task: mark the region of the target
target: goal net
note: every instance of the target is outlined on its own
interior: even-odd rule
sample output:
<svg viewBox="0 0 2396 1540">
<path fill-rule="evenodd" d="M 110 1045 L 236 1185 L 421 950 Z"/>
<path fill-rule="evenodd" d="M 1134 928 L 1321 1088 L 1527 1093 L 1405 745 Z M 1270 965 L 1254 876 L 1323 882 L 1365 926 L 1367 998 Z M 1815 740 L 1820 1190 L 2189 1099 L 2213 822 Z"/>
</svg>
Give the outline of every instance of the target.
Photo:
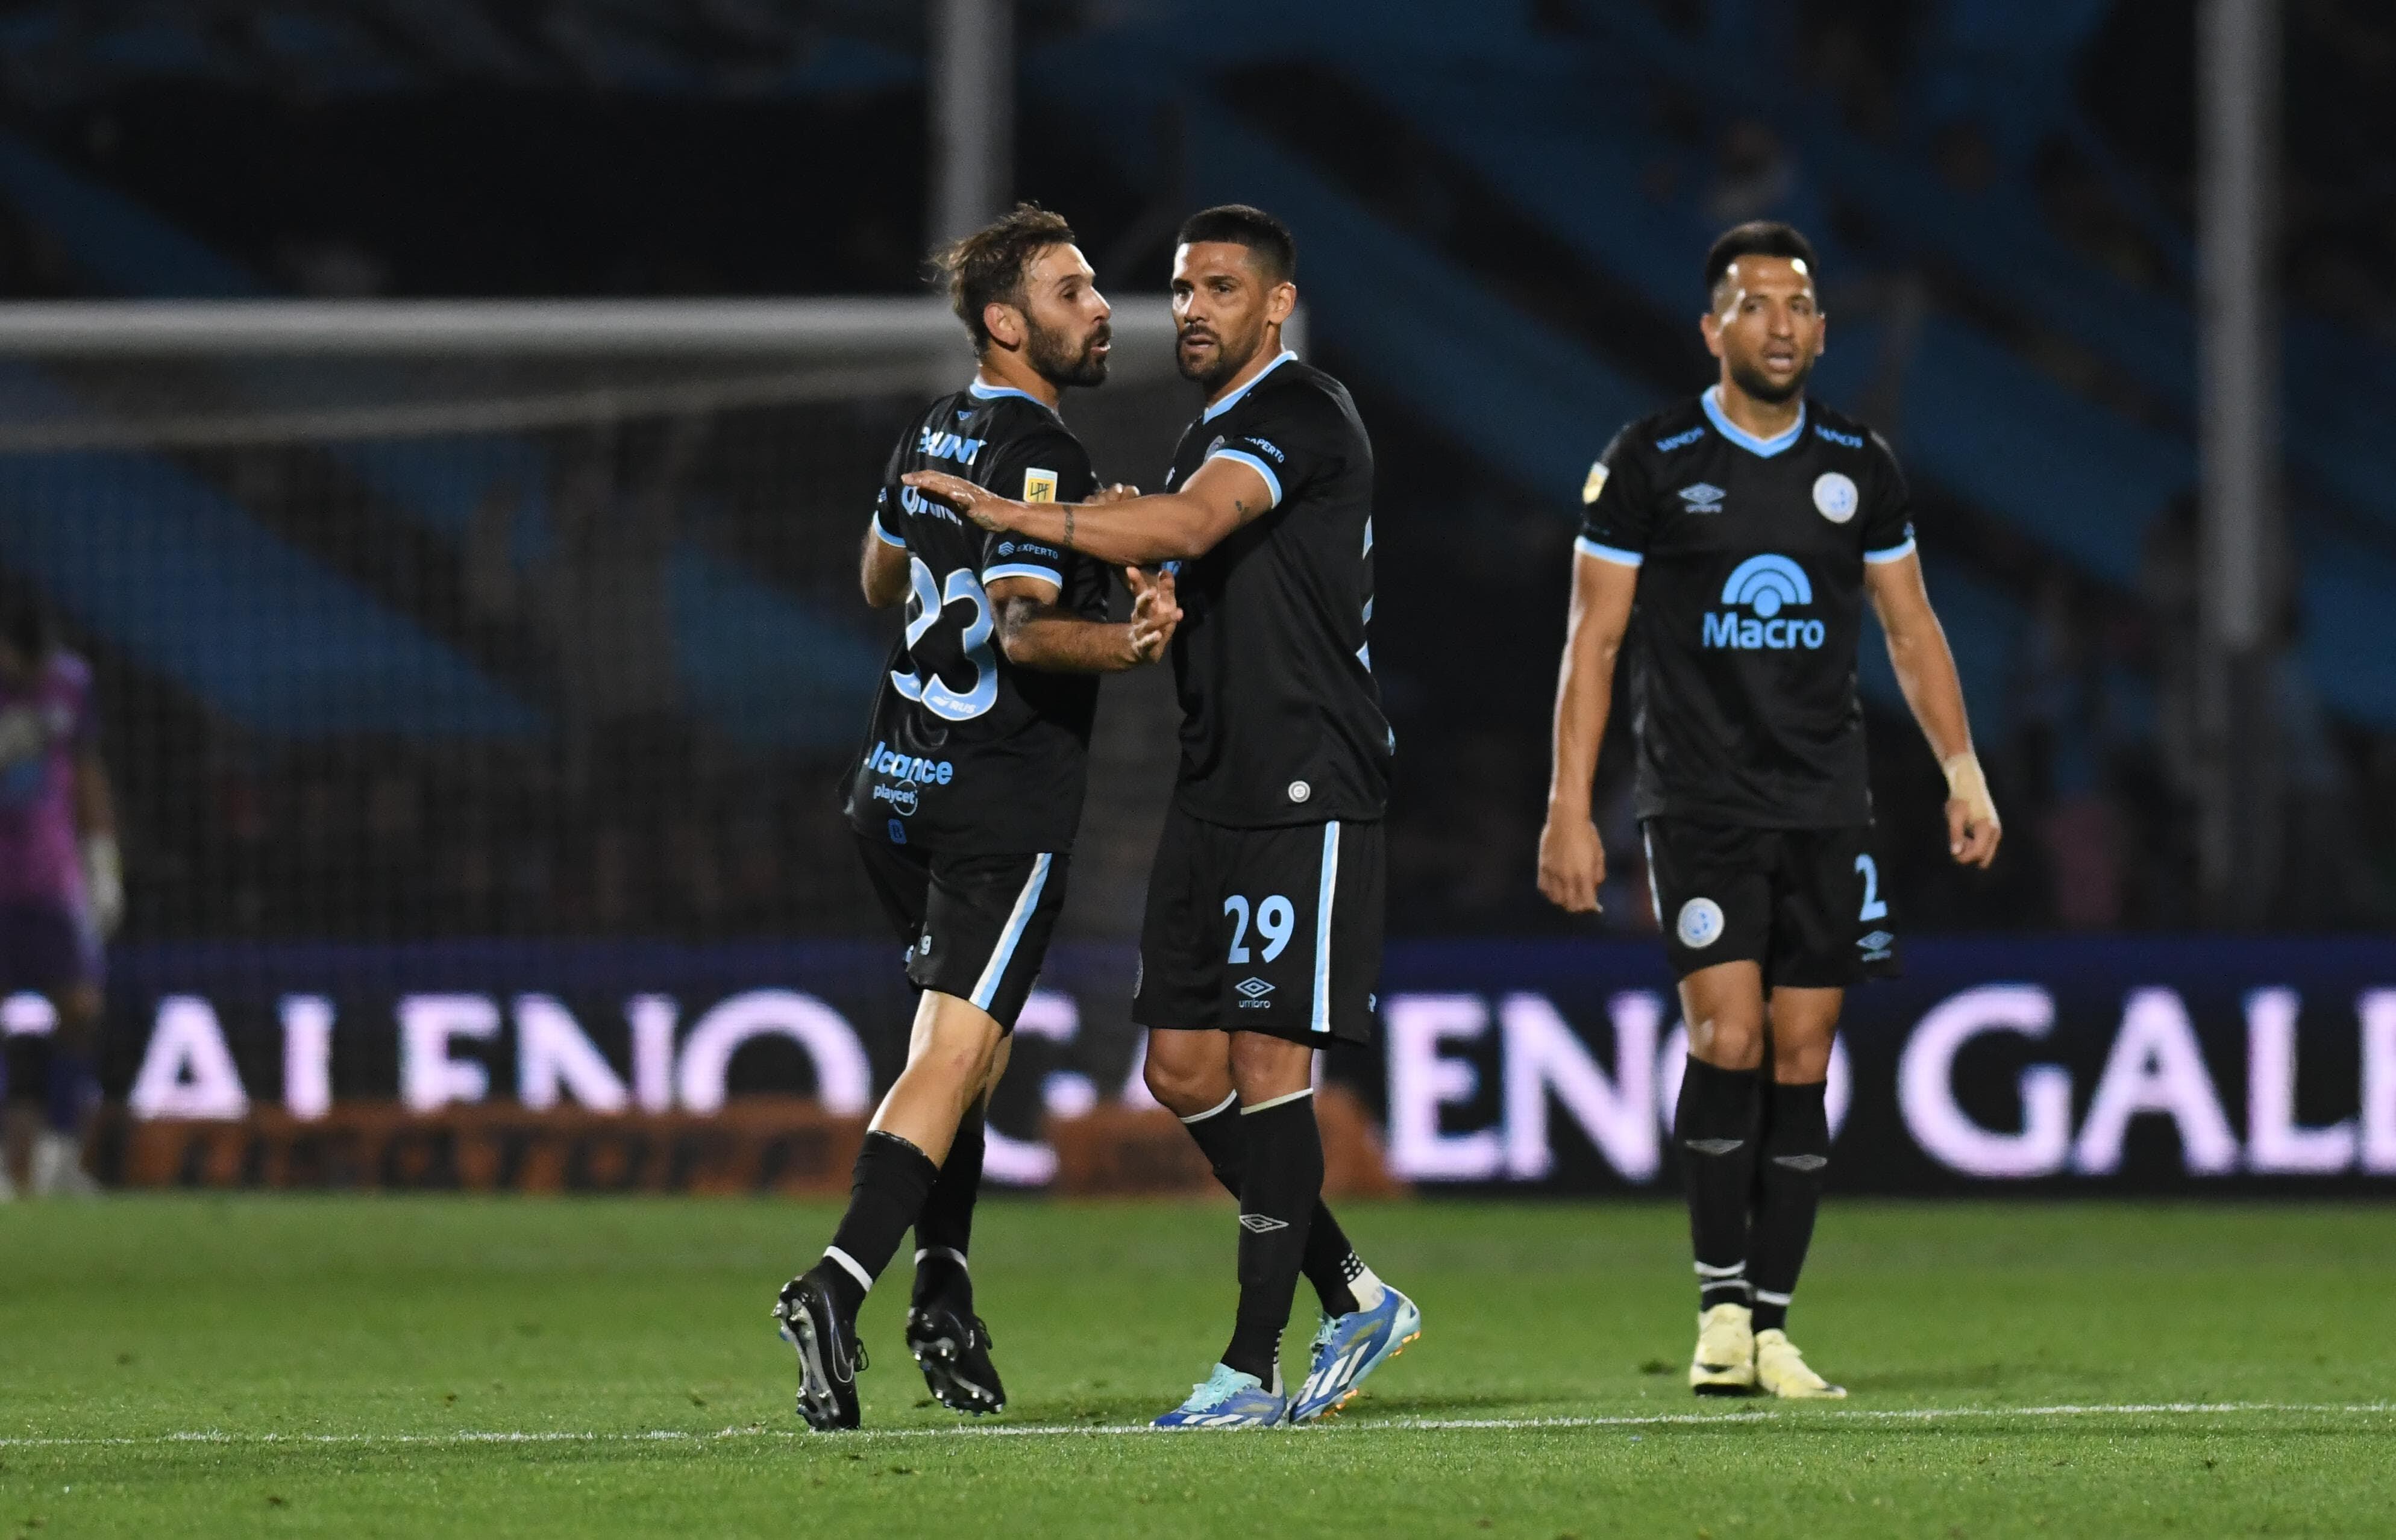
<svg viewBox="0 0 2396 1540">
<path fill-rule="evenodd" d="M 0 306 L 0 587 L 47 607 L 98 675 L 105 750 L 135 866 L 129 934 L 138 938 L 286 936 L 379 939 L 525 935 L 863 934 L 879 928 L 835 808 L 834 782 L 861 729 L 891 627 L 856 599 L 856 552 L 885 454 L 922 400 L 967 379 L 972 362 L 955 319 L 930 299 L 811 301 L 77 303 Z M 1137 913 L 1138 868 L 1170 773 L 1170 702 L 1160 680 L 1111 683 L 1070 930 L 1120 936 Z M 1159 304 L 1118 306 L 1112 382 L 1066 408 L 1108 478 L 1153 478 L 1191 407 L 1171 366 L 1171 319 Z"/>
</svg>

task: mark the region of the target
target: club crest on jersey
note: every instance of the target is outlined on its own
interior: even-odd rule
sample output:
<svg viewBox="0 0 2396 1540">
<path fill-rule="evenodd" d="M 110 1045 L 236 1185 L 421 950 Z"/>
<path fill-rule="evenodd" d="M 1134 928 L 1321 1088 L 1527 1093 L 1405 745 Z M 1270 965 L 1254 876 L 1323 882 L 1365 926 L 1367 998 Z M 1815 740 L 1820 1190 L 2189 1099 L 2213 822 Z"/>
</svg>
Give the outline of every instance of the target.
<svg viewBox="0 0 2396 1540">
<path fill-rule="evenodd" d="M 986 441 L 967 438 L 952 432 L 938 431 L 926 428 L 919 435 L 918 453 L 927 458 L 951 459 L 968 468 L 974 464 Z"/>
<path fill-rule="evenodd" d="M 1834 524 L 1844 524 L 1853 518 L 1859 505 L 1859 495 L 1855 482 L 1843 472 L 1828 471 L 1817 477 L 1814 484 L 1812 494 L 1815 505 L 1823 517 Z"/>
<path fill-rule="evenodd" d="M 1706 614 L 1702 619 L 1702 647 L 1739 650 L 1814 650 L 1825 644 L 1826 626 L 1820 619 L 1782 617 L 1782 610 L 1813 603 L 1811 581 L 1800 564 L 1782 555 L 1765 554 L 1749 558 L 1732 572 L 1722 591 L 1721 602 L 1730 609 Z"/>
<path fill-rule="evenodd" d="M 1602 459 L 1592 463 L 1586 477 L 1582 492 L 1582 499 L 1585 505 L 1594 504 L 1598 500 L 1610 475 L 1610 470 Z"/>
<path fill-rule="evenodd" d="M 1679 490 L 1678 495 L 1684 502 L 1687 512 L 1708 514 L 1721 512 L 1726 494 L 1724 490 L 1707 483 L 1701 482 Z"/>
<path fill-rule="evenodd" d="M 1051 470 L 1026 468 L 1021 500 L 1028 503 L 1052 503 L 1056 501 L 1058 484 L 1058 473 Z"/>
</svg>

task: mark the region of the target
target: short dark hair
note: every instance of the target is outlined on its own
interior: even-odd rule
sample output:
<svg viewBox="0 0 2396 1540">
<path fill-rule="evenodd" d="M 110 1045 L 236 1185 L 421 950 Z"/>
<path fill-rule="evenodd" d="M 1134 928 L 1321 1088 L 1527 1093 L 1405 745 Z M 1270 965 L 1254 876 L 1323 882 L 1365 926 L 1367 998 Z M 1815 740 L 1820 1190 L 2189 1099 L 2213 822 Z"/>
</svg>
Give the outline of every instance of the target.
<svg viewBox="0 0 2396 1540">
<path fill-rule="evenodd" d="M 1755 220 L 1735 226 L 1719 236 L 1708 250 L 1704 271 L 1704 287 L 1710 304 L 1714 290 L 1734 262 L 1747 256 L 1763 256 L 1787 259 L 1802 262 L 1808 275 L 1818 284 L 1819 276 L 1813 247 L 1805 236 L 1791 224 L 1770 220 Z"/>
<path fill-rule="evenodd" d="M 1024 202 L 987 226 L 938 251 L 930 260 L 935 271 L 945 282 L 952 310 L 966 326 L 978 352 L 988 348 L 991 339 L 982 313 L 990 303 L 1002 303 L 1025 308 L 1025 270 L 1040 253 L 1055 246 L 1075 244 L 1076 234 L 1062 216 Z"/>
<path fill-rule="evenodd" d="M 55 623 L 46 607 L 29 599 L 10 596 L 0 599 L 0 640 L 26 659 L 38 663 L 49 656 L 57 644 Z"/>
<path fill-rule="evenodd" d="M 1249 251 L 1271 285 L 1294 280 L 1298 259 L 1294 238 L 1287 225 L 1272 215 L 1251 206 L 1233 204 L 1214 206 L 1193 214 L 1184 221 L 1176 236 L 1176 246 L 1216 242 L 1240 245 Z"/>
</svg>

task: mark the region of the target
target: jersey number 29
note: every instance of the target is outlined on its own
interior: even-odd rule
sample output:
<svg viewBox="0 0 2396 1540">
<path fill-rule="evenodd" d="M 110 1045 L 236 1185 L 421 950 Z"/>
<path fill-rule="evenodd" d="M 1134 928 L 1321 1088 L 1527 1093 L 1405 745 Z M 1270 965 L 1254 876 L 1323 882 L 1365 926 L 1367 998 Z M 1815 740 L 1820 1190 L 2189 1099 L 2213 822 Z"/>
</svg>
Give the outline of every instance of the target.
<svg viewBox="0 0 2396 1540">
<path fill-rule="evenodd" d="M 963 692 L 952 689 L 935 670 L 925 676 L 894 670 L 890 679 L 901 695 L 950 721 L 968 721 L 989 710 L 997 697 L 997 673 L 990 639 L 993 629 L 991 604 L 975 571 L 964 567 L 949 573 L 944 585 L 938 582 L 920 556 L 911 556 L 913 615 L 906 628 L 905 640 L 911 656 L 921 640 L 945 618 L 946 605 L 968 602 L 974 609 L 958 638 L 960 649 L 975 671 L 971 686 Z"/>
</svg>

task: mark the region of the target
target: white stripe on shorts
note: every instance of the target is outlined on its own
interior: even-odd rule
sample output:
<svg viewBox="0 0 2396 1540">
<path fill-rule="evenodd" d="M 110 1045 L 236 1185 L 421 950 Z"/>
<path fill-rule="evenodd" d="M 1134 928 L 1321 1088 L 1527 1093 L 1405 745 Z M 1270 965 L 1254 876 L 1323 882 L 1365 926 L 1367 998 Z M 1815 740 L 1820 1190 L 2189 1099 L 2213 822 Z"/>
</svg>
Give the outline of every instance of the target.
<svg viewBox="0 0 2396 1540">
<path fill-rule="evenodd" d="M 1327 1034 L 1331 1029 L 1331 943 L 1334 905 L 1338 874 L 1340 823 L 1335 819 L 1325 824 L 1316 923 L 1311 1031 Z"/>
<path fill-rule="evenodd" d="M 1026 883 L 1014 906 L 1005 930 L 970 997 L 970 1004 L 988 1012 L 1032 915 L 1036 909 L 1050 866 L 1051 855 L 1037 855 Z"/>
</svg>

